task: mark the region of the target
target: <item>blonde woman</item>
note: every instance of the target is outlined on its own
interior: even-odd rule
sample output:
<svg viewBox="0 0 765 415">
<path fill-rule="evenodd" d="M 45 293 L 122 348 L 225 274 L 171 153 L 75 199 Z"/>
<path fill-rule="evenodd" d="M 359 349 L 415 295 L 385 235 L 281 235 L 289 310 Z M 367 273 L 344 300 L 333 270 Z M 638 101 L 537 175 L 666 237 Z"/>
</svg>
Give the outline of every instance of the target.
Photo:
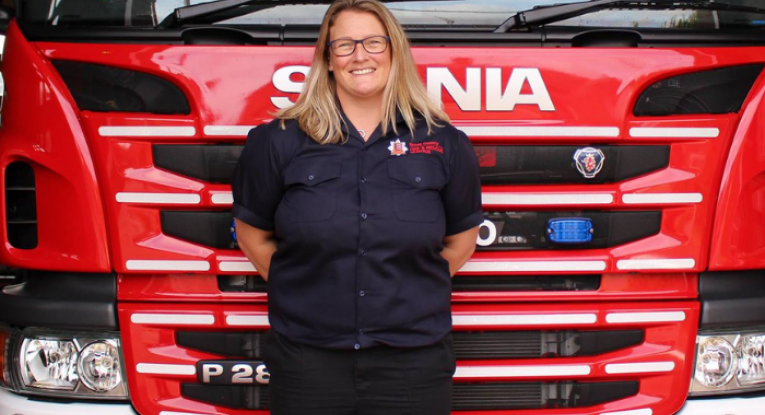
<svg viewBox="0 0 765 415">
<path fill-rule="evenodd" d="M 309 415 L 379 414 L 448 415 L 455 359 L 451 341 L 450 278 L 471 256 L 482 217 L 477 160 L 467 137 L 449 124 L 446 114 L 430 100 L 418 76 L 403 29 L 390 12 L 376 0 L 338 0 L 331 5 L 324 17 L 306 87 L 294 106 L 281 112 L 275 121 L 251 131 L 234 176 L 234 211 L 239 245 L 268 283 L 270 333 L 264 347 L 264 358 L 270 372 L 270 408 L 273 415 Z"/>
</svg>

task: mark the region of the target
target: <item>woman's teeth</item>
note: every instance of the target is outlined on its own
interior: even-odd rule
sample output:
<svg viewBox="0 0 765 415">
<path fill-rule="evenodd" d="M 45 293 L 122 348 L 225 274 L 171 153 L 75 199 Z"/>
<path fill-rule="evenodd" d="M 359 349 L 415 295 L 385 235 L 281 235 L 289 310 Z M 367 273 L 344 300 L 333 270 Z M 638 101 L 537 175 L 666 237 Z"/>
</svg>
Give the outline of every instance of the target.
<svg viewBox="0 0 765 415">
<path fill-rule="evenodd" d="M 358 75 L 371 73 L 375 70 L 371 68 L 367 68 L 369 69 L 364 69 L 351 71 L 352 74 Z"/>
</svg>

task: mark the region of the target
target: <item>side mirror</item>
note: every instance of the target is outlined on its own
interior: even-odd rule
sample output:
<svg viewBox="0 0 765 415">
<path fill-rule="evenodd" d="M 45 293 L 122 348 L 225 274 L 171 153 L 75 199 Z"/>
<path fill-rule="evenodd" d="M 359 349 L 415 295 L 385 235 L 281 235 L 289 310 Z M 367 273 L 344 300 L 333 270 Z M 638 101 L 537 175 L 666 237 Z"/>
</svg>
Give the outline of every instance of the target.
<svg viewBox="0 0 765 415">
<path fill-rule="evenodd" d="M 4 5 L 0 5 L 0 33 L 5 34 L 7 30 L 8 26 L 10 22 L 15 16 L 15 11 L 14 9 Z"/>
</svg>

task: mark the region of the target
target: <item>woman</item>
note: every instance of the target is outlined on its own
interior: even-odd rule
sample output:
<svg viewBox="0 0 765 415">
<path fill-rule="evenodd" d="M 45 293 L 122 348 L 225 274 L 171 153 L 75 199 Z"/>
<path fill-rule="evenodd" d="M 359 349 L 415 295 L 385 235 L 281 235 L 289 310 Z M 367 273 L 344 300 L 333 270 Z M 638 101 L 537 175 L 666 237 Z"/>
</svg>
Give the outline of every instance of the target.
<svg viewBox="0 0 765 415">
<path fill-rule="evenodd" d="M 304 90 L 294 106 L 278 114 L 275 121 L 251 131 L 234 176 L 234 208 L 239 246 L 268 282 L 270 332 L 263 355 L 270 372 L 270 406 L 273 415 L 414 414 L 449 414 L 455 360 L 451 342 L 450 278 L 471 256 L 482 217 L 477 159 L 466 136 L 448 124 L 448 117 L 430 100 L 418 76 L 403 29 L 388 10 L 376 0 L 338 0 L 329 7 L 322 24 L 310 73 Z"/>
</svg>

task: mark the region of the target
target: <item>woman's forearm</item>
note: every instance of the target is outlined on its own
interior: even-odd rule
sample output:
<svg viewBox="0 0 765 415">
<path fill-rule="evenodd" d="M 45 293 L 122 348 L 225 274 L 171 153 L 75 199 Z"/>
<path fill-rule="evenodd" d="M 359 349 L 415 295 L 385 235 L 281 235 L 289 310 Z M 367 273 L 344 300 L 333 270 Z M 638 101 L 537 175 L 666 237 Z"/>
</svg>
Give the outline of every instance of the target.
<svg viewBox="0 0 765 415">
<path fill-rule="evenodd" d="M 441 253 L 442 257 L 448 261 L 449 265 L 450 276 L 454 276 L 459 269 L 467 262 L 475 250 L 479 227 L 475 227 L 457 234 L 448 236 L 444 238 L 444 247 Z"/>
<path fill-rule="evenodd" d="M 246 256 L 255 267 L 263 279 L 267 281 L 271 259 L 277 248 L 276 242 L 271 231 L 265 231 L 251 226 L 237 219 L 236 220 L 236 230 L 237 242 L 240 248 Z"/>
</svg>

